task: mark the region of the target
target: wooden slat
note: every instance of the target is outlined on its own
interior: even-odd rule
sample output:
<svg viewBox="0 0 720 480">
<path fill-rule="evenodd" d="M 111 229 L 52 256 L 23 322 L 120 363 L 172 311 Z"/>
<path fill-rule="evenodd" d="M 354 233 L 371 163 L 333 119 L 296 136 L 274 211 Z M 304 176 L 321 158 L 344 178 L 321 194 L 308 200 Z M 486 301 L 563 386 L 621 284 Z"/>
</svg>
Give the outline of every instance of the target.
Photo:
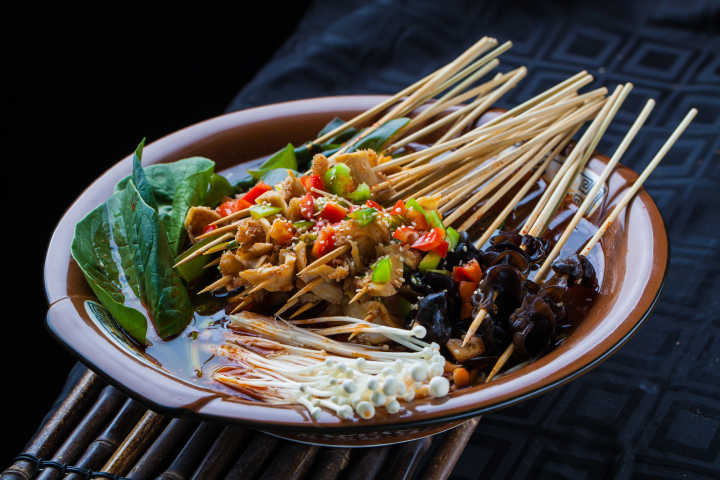
<svg viewBox="0 0 720 480">
<path fill-rule="evenodd" d="M 270 466 L 261 477 L 262 480 L 300 480 L 308 473 L 316 456 L 322 447 L 315 445 L 311 445 L 292 442 L 287 442 L 282 448 Z"/>
<path fill-rule="evenodd" d="M 143 480 L 151 478 L 152 475 L 179 443 L 186 440 L 186 435 L 198 426 L 199 422 L 193 420 L 180 418 L 171 420 L 167 426 L 157 439 L 127 475 L 127 477 L 136 480 Z"/>
<path fill-rule="evenodd" d="M 218 424 L 203 422 L 196 430 L 181 451 L 167 470 L 159 476 L 157 480 L 188 480 L 224 427 Z"/>
<path fill-rule="evenodd" d="M 247 428 L 236 426 L 227 426 L 222 431 L 192 476 L 192 480 L 215 480 L 221 478 L 225 474 L 236 459 L 251 441 L 256 432 Z"/>
<path fill-rule="evenodd" d="M 127 397 L 118 390 L 111 386 L 106 386 L 101 392 L 98 399 L 82 420 L 52 457 L 52 461 L 73 465 L 83 451 L 120 408 Z M 48 468 L 39 475 L 38 480 L 55 480 L 60 478 L 63 474 L 57 469 Z"/>
<path fill-rule="evenodd" d="M 283 441 L 276 437 L 259 432 L 248 447 L 235 464 L 225 478 L 225 480 L 249 480 L 258 478 L 261 473 L 266 469 Z M 168 479 L 166 480 L 185 480 L 184 479 Z"/>
<path fill-rule="evenodd" d="M 423 476 L 421 480 L 444 480 L 448 478 L 477 426 L 481 417 L 475 417 L 448 432 L 432 458 L 428 463 Z"/>
<path fill-rule="evenodd" d="M 122 443 L 130 430 L 135 426 L 147 409 L 138 403 L 128 398 L 112 421 L 98 437 L 90 444 L 81 458 L 75 464 L 77 467 L 96 470 L 100 469 Z M 67 475 L 66 480 L 79 480 L 84 477 L 75 474 Z"/>
<path fill-rule="evenodd" d="M 54 414 L 30 442 L 28 446 L 24 452 L 42 458 L 50 458 L 59 446 L 80 420 L 97 397 L 101 389 L 105 386 L 105 382 L 92 372 L 88 370 L 82 377 Z M 12 465 L 2 473 L 3 480 L 29 480 L 33 478 L 36 472 L 34 464 L 24 460 L 20 460 Z"/>
<path fill-rule="evenodd" d="M 102 471 L 114 474 L 118 474 L 124 476 L 145 452 L 146 450 L 165 427 L 169 423 L 170 419 L 148 410 L 131 432 L 103 468 Z"/>
<path fill-rule="evenodd" d="M 432 442 L 431 437 L 427 437 L 418 440 L 401 444 L 398 448 L 394 462 L 386 478 L 391 479 L 407 479 L 412 478 L 414 472 L 422 456 L 429 448 Z"/>
<path fill-rule="evenodd" d="M 312 480 L 334 480 L 338 479 L 350 463 L 350 458 L 352 449 L 348 448 L 323 448 L 317 456 L 313 470 Z"/>
<path fill-rule="evenodd" d="M 373 480 L 378 474 L 382 466 L 392 449 L 392 446 L 382 446 L 378 447 L 372 447 L 364 450 L 360 457 L 351 470 L 348 475 L 347 480 Z"/>
</svg>

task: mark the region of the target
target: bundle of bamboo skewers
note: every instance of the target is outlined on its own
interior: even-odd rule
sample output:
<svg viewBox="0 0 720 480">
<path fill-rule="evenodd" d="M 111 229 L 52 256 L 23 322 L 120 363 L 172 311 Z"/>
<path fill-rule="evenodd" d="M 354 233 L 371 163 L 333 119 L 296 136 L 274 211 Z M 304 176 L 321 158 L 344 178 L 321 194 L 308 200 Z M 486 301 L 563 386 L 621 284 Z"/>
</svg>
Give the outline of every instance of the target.
<svg viewBox="0 0 720 480">
<path fill-rule="evenodd" d="M 498 56 L 511 47 L 510 41 L 497 47 L 497 40 L 485 37 L 451 63 L 312 142 L 319 145 L 350 128 L 383 116 L 333 155 L 339 155 L 388 121 L 415 114 L 381 153 L 394 158 L 372 169 L 384 180 L 371 188 L 374 194 L 392 189 L 387 205 L 412 197 L 438 195 L 438 211 L 446 228 L 454 224 L 459 232 L 472 228 L 497 205 L 501 210 L 474 244 L 482 248 L 584 125 L 590 122 L 535 205 L 520 233 L 542 237 L 579 174 L 583 171 L 597 145 L 631 90 L 632 84 L 619 85 L 609 97 L 606 87 L 579 94 L 594 78 L 583 71 L 514 108 L 482 123 L 477 121 L 528 73 L 523 66 L 478 85 L 477 81 L 499 66 Z M 432 384 L 434 397 L 448 390 L 437 382 L 438 349 L 419 340 L 425 334 L 420 330 L 405 334 L 372 326 L 373 315 L 361 321 L 344 316 L 333 320 L 347 325 L 312 332 L 317 336 L 376 330 L 410 350 L 404 355 L 397 353 L 395 369 L 408 394 L 377 395 L 386 381 L 395 385 L 399 379 L 381 362 L 390 359 L 378 355 L 377 349 L 341 341 L 331 362 L 307 349 L 291 345 L 290 325 L 266 335 L 283 354 L 283 365 L 263 360 L 233 349 L 220 349 L 216 352 L 245 363 L 249 369 L 263 374 L 249 379 L 220 372 L 215 379 L 247 389 L 259 389 L 264 385 L 273 387 L 273 401 L 296 401 L 306 406 L 314 416 L 319 415 L 318 405 L 328 407 L 344 417 L 351 407 L 367 419 L 372 407 L 386 406 L 391 412 L 398 411 L 397 400 L 416 398 L 415 391 L 427 393 Z M 649 100 L 532 280 L 541 286 L 548 276 L 550 268 L 580 220 L 589 212 L 595 198 L 652 110 L 655 101 Z M 693 108 L 583 249 L 586 257 L 698 112 Z M 248 211 L 241 211 L 217 222 L 219 228 L 199 238 L 221 235 L 184 261 L 208 251 L 230 238 Z M 363 366 L 337 368 L 339 357 L 376 359 L 375 375 L 362 375 Z M 350 249 L 345 245 L 314 261 L 305 271 L 325 264 Z M 489 314 L 481 308 L 464 336 L 464 346 Z M 343 377 L 348 371 L 365 379 L 364 395 L 356 394 L 356 382 L 343 393 L 342 384 L 350 385 L 351 375 Z M 490 382 L 513 354 L 512 342 L 487 377 Z M 434 370 L 426 379 L 411 375 L 412 365 L 424 357 L 424 370 Z M 246 290 L 233 314 L 251 303 L 250 293 L 262 288 L 262 284 Z M 315 287 L 311 282 L 293 296 L 277 315 L 296 304 L 299 296 Z M 222 278 L 203 290 L 212 291 L 228 283 Z M 293 314 L 293 318 L 315 305 L 305 304 Z M 239 316 L 232 321 L 248 326 L 248 317 Z M 426 140 L 444 130 L 443 134 L 429 146 Z M 299 323 L 323 322 L 329 319 L 318 319 Z M 362 290 L 353 300 L 363 297 Z"/>
</svg>

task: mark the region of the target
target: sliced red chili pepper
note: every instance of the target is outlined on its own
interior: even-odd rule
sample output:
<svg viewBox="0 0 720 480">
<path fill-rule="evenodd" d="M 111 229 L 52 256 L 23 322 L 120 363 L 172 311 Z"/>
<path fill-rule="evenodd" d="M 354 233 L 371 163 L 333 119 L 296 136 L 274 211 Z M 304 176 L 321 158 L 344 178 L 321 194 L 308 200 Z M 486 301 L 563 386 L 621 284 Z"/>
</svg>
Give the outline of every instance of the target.
<svg viewBox="0 0 720 480">
<path fill-rule="evenodd" d="M 329 226 L 323 228 L 318 232 L 318 236 L 311 251 L 311 255 L 317 258 L 321 257 L 333 250 L 335 245 L 335 239 L 334 241 L 335 232 L 333 228 Z"/>
<path fill-rule="evenodd" d="M 264 193 L 268 191 L 272 190 L 272 186 L 266 184 L 262 182 L 260 182 L 241 198 L 248 202 L 254 204 L 257 198 Z"/>
<path fill-rule="evenodd" d="M 449 246 L 449 244 L 447 241 L 443 240 L 438 247 L 432 249 L 433 252 L 439 255 L 444 258 L 447 254 Z"/>
<path fill-rule="evenodd" d="M 395 215 L 406 215 L 407 211 L 405 204 L 402 200 L 398 200 L 390 212 L 390 214 Z"/>
<path fill-rule="evenodd" d="M 384 210 L 384 208 L 376 202 L 372 200 L 367 200 L 366 203 L 367 206 L 373 208 L 377 209 L 379 211 L 383 212 Z"/>
<path fill-rule="evenodd" d="M 299 179 L 303 185 L 309 193 L 310 192 L 315 199 L 321 195 L 311 191 L 311 188 L 324 191 L 325 187 L 324 183 L 320 175 L 314 175 L 304 176 Z"/>
<path fill-rule="evenodd" d="M 397 239 L 404 243 L 412 245 L 421 237 L 421 233 L 416 229 L 412 227 L 404 226 L 400 226 L 393 234 L 393 238 Z"/>
<path fill-rule="evenodd" d="M 474 293 L 477 289 L 479 284 L 478 282 L 464 281 L 460 281 L 458 287 L 459 295 L 462 300 L 466 302 L 470 302 Z"/>
<path fill-rule="evenodd" d="M 475 282 L 480 282 L 482 275 L 482 271 L 480 265 L 477 260 L 473 259 L 462 267 L 463 273 L 466 278 L 470 281 Z"/>
<path fill-rule="evenodd" d="M 314 199 L 311 193 L 308 193 L 302 198 L 300 206 L 300 212 L 303 217 L 308 220 L 312 219 L 314 215 Z"/>
<path fill-rule="evenodd" d="M 202 234 L 205 234 L 213 231 L 217 229 L 217 225 L 206 225 L 202 231 Z"/>
<path fill-rule="evenodd" d="M 472 304 L 473 303 L 465 302 L 461 305 L 460 318 L 463 319 L 469 318 L 473 315 L 472 314 L 474 308 Z"/>
<path fill-rule="evenodd" d="M 429 232 L 420 237 L 411 247 L 423 251 L 429 251 L 433 250 L 441 245 L 444 240 L 444 230 L 440 228 L 434 228 Z"/>
<path fill-rule="evenodd" d="M 229 215 L 237 212 L 243 210 L 252 206 L 252 204 L 242 198 L 238 198 L 240 199 L 229 200 L 217 207 L 216 211 L 221 217 L 225 217 Z"/>
<path fill-rule="evenodd" d="M 319 214 L 318 218 L 326 220 L 332 223 L 340 222 L 344 219 L 348 212 L 346 209 L 332 202 L 328 202 L 323 208 Z"/>
</svg>

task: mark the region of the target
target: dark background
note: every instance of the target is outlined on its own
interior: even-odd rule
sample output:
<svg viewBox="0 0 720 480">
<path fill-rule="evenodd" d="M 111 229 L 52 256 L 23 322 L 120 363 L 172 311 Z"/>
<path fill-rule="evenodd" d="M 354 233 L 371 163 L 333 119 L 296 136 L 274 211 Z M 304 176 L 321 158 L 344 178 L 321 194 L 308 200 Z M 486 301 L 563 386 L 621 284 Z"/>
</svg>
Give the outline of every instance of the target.
<svg viewBox="0 0 720 480">
<path fill-rule="evenodd" d="M 43 326 L 46 309 L 42 273 L 46 248 L 55 225 L 69 205 L 98 175 L 132 151 L 144 136 L 150 142 L 181 128 L 223 113 L 232 98 L 270 58 L 293 31 L 309 2 L 304 0 L 290 2 L 196 2 L 190 7 L 177 2 L 150 2 L 134 5 L 124 2 L 19 2 L 4 14 L 3 42 L 10 56 L 4 61 L 3 77 L 11 82 L 3 90 L 5 119 L 3 150 L 3 175 L 7 195 L 4 243 L 3 335 L 0 363 L 3 367 L 0 402 L 0 472 L 30 439 L 58 395 L 75 360 L 51 338 Z"/>
<path fill-rule="evenodd" d="M 720 226 L 720 1 L 714 0 L 516 0 L 313 0 L 310 6 L 305 2 L 259 4 L 247 2 L 211 8 L 202 3 L 186 9 L 174 2 L 156 8 L 104 3 L 102 7 L 48 3 L 5 14 L 4 44 L 11 48 L 2 73 L 13 84 L 2 92 L 6 115 L 4 151 L 5 230 L 5 302 L 2 394 L 0 429 L 0 469 L 23 447 L 60 391 L 73 359 L 52 341 L 43 328 L 42 266 L 45 248 L 57 220 L 80 191 L 113 163 L 130 153 L 144 135 L 151 141 L 186 125 L 229 111 L 300 98 L 359 93 L 394 93 L 448 62 L 483 35 L 514 41 L 514 48 L 501 56 L 500 72 L 526 64 L 529 75 L 498 104 L 507 109 L 586 68 L 596 79 L 587 89 L 630 81 L 636 85 L 597 149 L 612 154 L 648 97 L 659 103 L 621 162 L 640 172 L 691 107 L 699 108 L 698 116 L 644 185 L 663 214 L 672 247 L 666 287 L 652 315 L 627 345 L 587 375 L 544 395 L 483 417 L 453 472 L 453 478 L 720 479 Z"/>
</svg>

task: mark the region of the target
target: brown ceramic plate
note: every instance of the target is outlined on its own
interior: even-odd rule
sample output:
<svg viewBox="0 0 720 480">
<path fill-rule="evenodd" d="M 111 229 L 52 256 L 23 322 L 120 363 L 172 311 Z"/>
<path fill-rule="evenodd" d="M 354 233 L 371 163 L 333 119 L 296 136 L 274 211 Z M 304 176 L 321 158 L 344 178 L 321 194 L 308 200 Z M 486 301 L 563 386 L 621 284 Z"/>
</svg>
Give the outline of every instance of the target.
<svg viewBox="0 0 720 480">
<path fill-rule="evenodd" d="M 50 307 L 47 317 L 47 326 L 51 333 L 86 365 L 110 383 L 159 413 L 175 416 L 189 416 L 210 420 L 236 422 L 308 442 L 359 445 L 407 440 L 442 431 L 456 422 L 520 402 L 553 389 L 589 371 L 622 346 L 635 332 L 652 311 L 664 285 L 669 256 L 669 244 L 661 215 L 649 195 L 643 189 L 612 226 L 602 240 L 605 257 L 604 277 L 599 295 L 586 319 L 560 346 L 531 365 L 488 384 L 458 391 L 442 399 L 425 399 L 409 404 L 400 413 L 391 415 L 381 409 L 372 420 L 361 420 L 356 417 L 343 420 L 325 411 L 319 420 L 312 420 L 304 408 L 297 406 L 272 406 L 224 394 L 181 380 L 138 359 L 103 327 L 102 316 L 93 305 L 94 296 L 70 254 L 74 225 L 91 210 L 110 196 L 116 183 L 131 172 L 131 156 L 115 165 L 88 187 L 63 216 L 50 242 L 44 270 L 46 291 Z M 211 119 L 162 138 L 146 147 L 143 156 L 143 164 L 170 162 L 193 156 L 203 156 L 216 161 L 216 171 L 220 172 L 270 154 L 290 142 L 297 145 L 312 138 L 332 117 L 350 118 L 383 100 L 380 96 L 349 96 L 312 99 L 260 107 Z M 609 185 L 623 185 L 638 177 L 633 171 L 619 165 L 609 180 Z M 588 165 L 591 170 L 600 172 L 607 158 L 596 154 Z M 604 208 L 610 208 L 622 195 L 606 196 Z"/>
</svg>

